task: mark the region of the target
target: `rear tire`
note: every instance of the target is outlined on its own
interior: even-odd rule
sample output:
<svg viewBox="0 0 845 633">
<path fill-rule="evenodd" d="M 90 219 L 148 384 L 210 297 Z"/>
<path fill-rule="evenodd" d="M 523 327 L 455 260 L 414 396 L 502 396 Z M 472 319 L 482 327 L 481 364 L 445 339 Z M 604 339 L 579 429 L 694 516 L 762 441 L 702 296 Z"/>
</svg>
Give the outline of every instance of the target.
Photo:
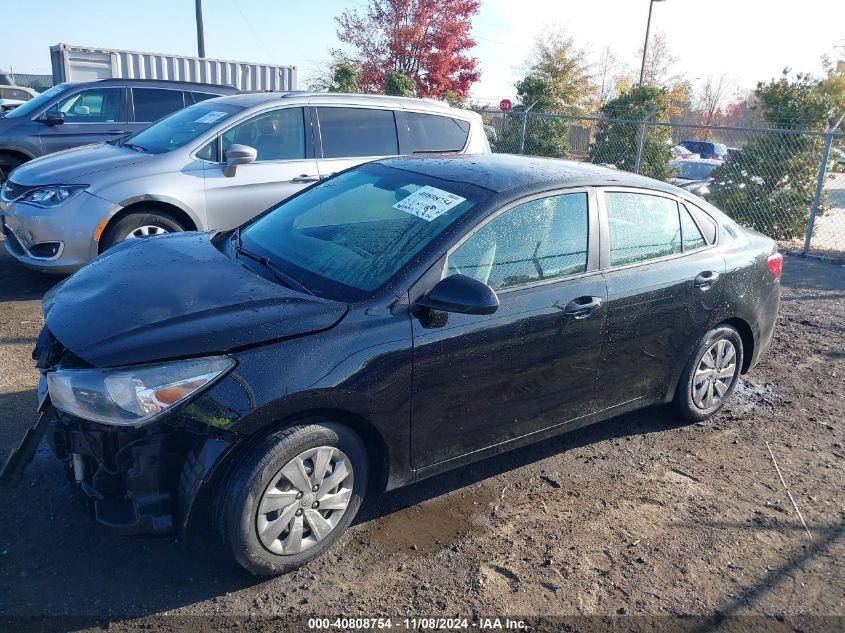
<svg viewBox="0 0 845 633">
<path fill-rule="evenodd" d="M 127 215 L 106 230 L 101 241 L 100 253 L 124 240 L 184 231 L 184 229 L 175 218 L 164 212 L 156 210 L 148 210 L 140 209 Z"/>
<path fill-rule="evenodd" d="M 369 465 L 365 445 L 357 434 L 345 426 L 327 420 L 288 428 L 267 436 L 250 449 L 235 467 L 218 493 L 215 515 L 222 538 L 239 564 L 253 574 L 272 575 L 293 571 L 327 550 L 352 522 L 359 509 L 368 485 Z M 298 476 L 304 472 L 308 479 Z"/>
<path fill-rule="evenodd" d="M 686 366 L 676 389 L 674 404 L 679 414 L 689 421 L 696 422 L 704 420 L 717 412 L 734 391 L 743 363 L 743 349 L 741 336 L 737 330 L 729 325 L 719 325 L 704 336 L 694 350 Z"/>
</svg>

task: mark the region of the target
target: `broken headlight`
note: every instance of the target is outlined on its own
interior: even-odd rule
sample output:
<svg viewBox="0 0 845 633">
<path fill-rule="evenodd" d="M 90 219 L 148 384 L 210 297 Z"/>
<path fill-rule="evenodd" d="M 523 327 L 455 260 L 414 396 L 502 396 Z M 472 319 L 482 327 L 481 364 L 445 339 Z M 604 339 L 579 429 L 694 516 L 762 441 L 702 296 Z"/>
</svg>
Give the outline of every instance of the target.
<svg viewBox="0 0 845 633">
<path fill-rule="evenodd" d="M 150 421 L 186 400 L 214 382 L 234 366 L 236 361 L 224 356 L 168 362 L 154 365 L 111 369 L 59 369 L 47 373 L 48 390 L 52 403 L 58 410 L 85 419 L 112 425 L 133 426 Z"/>
</svg>

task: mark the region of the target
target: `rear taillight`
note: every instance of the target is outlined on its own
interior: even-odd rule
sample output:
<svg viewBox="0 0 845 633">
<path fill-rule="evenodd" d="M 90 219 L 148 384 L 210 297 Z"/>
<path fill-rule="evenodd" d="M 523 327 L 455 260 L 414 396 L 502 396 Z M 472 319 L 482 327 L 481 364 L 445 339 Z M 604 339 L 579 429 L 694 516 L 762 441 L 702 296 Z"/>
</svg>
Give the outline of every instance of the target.
<svg viewBox="0 0 845 633">
<path fill-rule="evenodd" d="M 783 255 L 779 252 L 776 251 L 767 257 L 767 266 L 777 280 L 781 278 L 783 266 Z"/>
</svg>

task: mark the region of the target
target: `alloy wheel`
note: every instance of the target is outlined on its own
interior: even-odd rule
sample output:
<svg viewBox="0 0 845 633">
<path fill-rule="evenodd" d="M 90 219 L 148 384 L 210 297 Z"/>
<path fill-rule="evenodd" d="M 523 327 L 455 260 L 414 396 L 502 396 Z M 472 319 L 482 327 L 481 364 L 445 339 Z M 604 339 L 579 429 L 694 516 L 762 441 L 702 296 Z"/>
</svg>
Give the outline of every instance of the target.
<svg viewBox="0 0 845 633">
<path fill-rule="evenodd" d="M 275 554 L 284 555 L 294 555 L 311 548 L 324 539 L 332 532 L 342 517 L 352 498 L 354 475 L 351 462 L 343 451 L 331 446 L 321 446 L 304 451 L 287 463 L 273 478 L 260 499 L 256 515 L 256 527 L 259 538 L 264 547 Z"/>
<path fill-rule="evenodd" d="M 722 339 L 712 344 L 705 352 L 701 358 L 692 380 L 691 387 L 692 400 L 696 406 L 702 409 L 710 409 L 718 405 L 730 388 L 736 376 L 737 370 L 737 351 L 733 343 L 727 339 Z"/>
<path fill-rule="evenodd" d="M 169 232 L 168 230 L 159 226 L 151 225 L 144 225 L 133 230 L 123 239 L 126 240 L 159 235 L 165 234 Z"/>
</svg>

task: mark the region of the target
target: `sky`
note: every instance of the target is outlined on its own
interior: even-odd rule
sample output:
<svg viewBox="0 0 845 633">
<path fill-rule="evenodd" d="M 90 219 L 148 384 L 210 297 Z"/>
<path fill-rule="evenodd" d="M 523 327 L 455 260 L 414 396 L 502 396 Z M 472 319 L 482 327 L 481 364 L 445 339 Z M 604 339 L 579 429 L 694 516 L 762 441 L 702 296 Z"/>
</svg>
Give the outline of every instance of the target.
<svg viewBox="0 0 845 633">
<path fill-rule="evenodd" d="M 652 31 L 663 31 L 677 60 L 676 69 L 700 86 L 708 77 L 726 74 L 734 91 L 751 90 L 758 81 L 778 76 L 784 67 L 821 75 L 821 55 L 845 54 L 845 2 L 838 0 L 697 0 L 667 0 L 654 3 Z M 4 29 L 0 43 L 0 68 L 21 72 L 50 73 L 49 47 L 60 42 L 86 46 L 191 55 L 197 54 L 193 0 L 155 0 L 112 2 L 80 0 L 0 0 L 0 15 L 14 14 L 14 28 Z M 637 49 L 643 45 L 649 0 L 481 0 L 481 10 L 474 20 L 473 34 L 479 44 L 473 51 L 483 75 L 471 92 L 472 99 L 490 105 L 515 95 L 514 87 L 537 32 L 550 26 L 562 27 L 593 57 L 608 45 L 633 69 L 640 67 Z M 338 43 L 334 17 L 346 9 L 363 9 L 367 0 L 203 0 L 207 57 L 297 66 L 300 89 Z"/>
</svg>

